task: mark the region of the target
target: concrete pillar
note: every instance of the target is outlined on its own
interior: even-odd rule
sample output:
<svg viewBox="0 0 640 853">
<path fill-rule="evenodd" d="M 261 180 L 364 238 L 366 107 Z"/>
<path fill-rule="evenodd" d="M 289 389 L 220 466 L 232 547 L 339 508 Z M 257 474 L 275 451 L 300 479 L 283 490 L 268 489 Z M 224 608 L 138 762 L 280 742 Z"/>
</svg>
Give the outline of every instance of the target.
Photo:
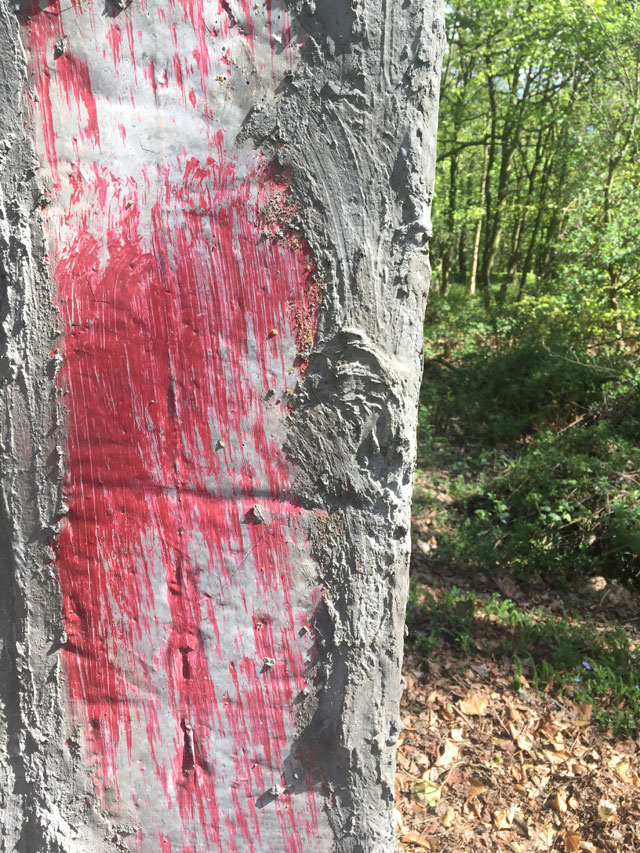
<svg viewBox="0 0 640 853">
<path fill-rule="evenodd" d="M 0 499 L 0 815 L 4 849 L 26 853 L 154 851 L 165 853 L 343 851 L 369 853 L 395 850 L 391 818 L 409 546 L 409 513 L 424 307 L 429 277 L 427 251 L 443 26 L 439 0 L 78 0 L 0 2 L 0 365 L 2 481 Z"/>
</svg>

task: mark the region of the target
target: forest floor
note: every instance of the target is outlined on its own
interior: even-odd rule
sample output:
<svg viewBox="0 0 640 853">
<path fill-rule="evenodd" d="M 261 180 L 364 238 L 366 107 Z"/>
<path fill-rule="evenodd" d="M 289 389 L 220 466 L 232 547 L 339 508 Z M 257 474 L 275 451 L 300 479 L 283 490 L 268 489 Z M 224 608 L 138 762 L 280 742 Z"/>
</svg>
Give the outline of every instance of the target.
<svg viewBox="0 0 640 853">
<path fill-rule="evenodd" d="M 414 519 L 412 578 L 404 672 L 406 684 L 401 711 L 403 725 L 398 756 L 396 824 L 400 851 L 441 853 L 559 851 L 623 852 L 640 850 L 640 739 L 635 723 L 638 697 L 624 694 L 625 666 L 634 666 L 640 646 L 640 598 L 600 578 L 592 578 L 578 589 L 557 591 L 541 582 L 517 584 L 510 576 L 494 577 L 442 564 L 430 555 L 431 517 L 424 512 Z M 596 685 L 599 698 L 584 702 L 585 689 Z M 612 686 L 601 689 L 608 677 Z"/>
</svg>

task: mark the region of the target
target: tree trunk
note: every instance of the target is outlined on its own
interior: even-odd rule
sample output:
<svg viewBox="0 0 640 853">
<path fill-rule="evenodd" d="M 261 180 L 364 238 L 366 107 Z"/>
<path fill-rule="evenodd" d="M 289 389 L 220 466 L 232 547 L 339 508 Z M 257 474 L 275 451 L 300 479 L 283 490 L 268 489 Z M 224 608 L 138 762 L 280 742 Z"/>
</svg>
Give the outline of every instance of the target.
<svg viewBox="0 0 640 853">
<path fill-rule="evenodd" d="M 458 240 L 457 263 L 458 268 L 457 275 L 457 281 L 463 285 L 467 278 L 467 254 L 466 250 L 467 238 L 467 232 L 466 225 L 464 222 L 460 228 L 460 232 Z"/>
<path fill-rule="evenodd" d="M 501 300 L 504 304 L 509 289 L 515 282 L 519 265 L 522 258 L 522 247 L 530 210 L 532 209 L 536 186 L 538 169 L 542 161 L 546 144 L 551 137 L 552 129 L 547 130 L 546 138 L 544 138 L 544 128 L 541 128 L 538 133 L 534 158 L 531 169 L 527 170 L 527 191 L 522 206 L 522 213 L 518 220 L 514 236 L 513 245 L 505 279 L 501 288 Z M 541 205 L 538 205 L 538 219 L 534 230 L 537 235 L 537 227 L 541 212 Z M 543 182 L 548 179 L 548 167 L 543 171 Z M 545 167 L 549 165 L 551 158 L 547 157 Z M 530 245 L 534 244 L 535 236 Z"/>
<path fill-rule="evenodd" d="M 502 134 L 502 155 L 497 189 L 494 201 L 488 200 L 485 221 L 485 238 L 480 271 L 480 283 L 484 299 L 485 307 L 489 307 L 491 300 L 491 280 L 494 263 L 499 249 L 502 232 L 504 212 L 506 207 L 507 193 L 512 159 L 515 147 L 506 130 Z M 491 184 L 488 178 L 486 184 Z"/>
<path fill-rule="evenodd" d="M 624 340 L 624 331 L 618 294 L 619 280 L 619 275 L 615 264 L 612 260 L 608 266 L 607 270 L 609 282 L 608 291 L 608 296 L 609 304 L 614 314 L 614 319 L 617 337 L 617 346 L 621 347 Z M 612 220 L 611 198 L 615 173 L 620 157 L 609 157 L 605 187 L 603 207 L 603 220 L 606 225 L 610 225 Z"/>
<path fill-rule="evenodd" d="M 470 295 L 475 295 L 477 283 L 477 276 L 483 221 L 483 215 L 481 215 L 476 222 L 468 286 Z M 483 158 L 482 177 L 480 187 L 480 192 L 481 202 L 483 202 L 486 196 L 486 183 L 488 179 L 488 149 L 486 145 L 483 150 Z"/>
<path fill-rule="evenodd" d="M 440 292 L 443 296 L 448 295 L 451 286 L 452 264 L 452 257 L 455 245 L 455 240 L 454 236 L 457 205 L 457 187 L 458 159 L 457 155 L 453 154 L 450 158 L 448 203 L 446 240 L 444 250 L 442 254 L 442 272 Z M 457 140 L 457 127 L 453 138 Z"/>
<path fill-rule="evenodd" d="M 554 154 L 551 150 L 546 158 L 542 174 L 540 190 L 536 206 L 536 216 L 532 227 L 527 250 L 522 266 L 516 301 L 520 301 L 524 296 L 529 276 L 534 266 L 534 257 L 536 252 L 540 250 L 538 237 L 541 227 L 544 214 L 546 210 L 546 203 L 547 193 L 549 185 Z"/>
<path fill-rule="evenodd" d="M 514 281 L 521 252 L 523 235 L 526 228 L 528 215 L 528 207 L 525 203 L 522 214 L 518 218 L 514 230 L 510 254 L 505 275 L 500 288 L 499 297 L 500 305 L 506 302 L 508 291 Z"/>
<path fill-rule="evenodd" d="M 391 851 L 394 770 L 409 549 L 409 512 L 428 262 L 438 84 L 443 35 L 441 0 L 306 0 L 134 1 L 24 3 L 21 8 L 0 0 L 0 217 L 2 456 L 1 502 L 0 794 L 4 847 L 23 853 L 135 851 Z"/>
<path fill-rule="evenodd" d="M 495 198 L 491 190 L 491 178 L 496 148 L 497 108 L 495 79 L 488 77 L 491 112 L 491 141 L 486 192 L 485 237 L 480 272 L 480 283 L 485 307 L 489 308 L 491 301 L 491 280 L 494 263 L 499 250 L 510 181 L 512 162 L 518 143 L 522 128 L 523 105 L 526 104 L 532 76 L 529 70 L 522 88 L 520 83 L 521 69 L 517 63 L 512 72 L 511 93 L 513 115 L 505 117 L 500 138 L 500 163 Z"/>
</svg>

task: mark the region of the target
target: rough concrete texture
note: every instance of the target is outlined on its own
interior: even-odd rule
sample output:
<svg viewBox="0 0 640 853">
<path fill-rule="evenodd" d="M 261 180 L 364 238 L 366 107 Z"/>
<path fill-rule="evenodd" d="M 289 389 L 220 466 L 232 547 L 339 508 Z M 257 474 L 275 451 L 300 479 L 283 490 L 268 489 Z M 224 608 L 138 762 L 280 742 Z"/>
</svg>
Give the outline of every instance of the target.
<svg viewBox="0 0 640 853">
<path fill-rule="evenodd" d="M 10 3 L 0 0 L 0 390 L 2 401 L 0 731 L 0 848 L 31 853 L 129 850 L 198 853 L 206 851 L 391 851 L 394 766 L 409 545 L 409 510 L 421 352 L 421 326 L 429 274 L 427 252 L 443 27 L 441 0 L 132 0 Z"/>
</svg>

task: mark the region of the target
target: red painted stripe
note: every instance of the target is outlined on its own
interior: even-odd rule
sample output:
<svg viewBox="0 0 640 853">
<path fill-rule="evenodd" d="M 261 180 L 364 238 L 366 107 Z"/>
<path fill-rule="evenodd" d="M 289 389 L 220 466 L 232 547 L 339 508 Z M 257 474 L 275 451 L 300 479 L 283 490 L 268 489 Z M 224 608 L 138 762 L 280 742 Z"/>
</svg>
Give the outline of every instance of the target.
<svg viewBox="0 0 640 853">
<path fill-rule="evenodd" d="M 39 113 L 46 157 L 57 189 L 71 188 L 70 200 L 48 218 L 60 307 L 66 330 L 60 384 L 68 411 L 66 499 L 70 510 L 56 545 L 68 640 L 63 652 L 73 715 L 84 727 L 96 793 L 104 808 L 112 795 L 122 797 L 122 745 L 133 767 L 136 731 L 143 727 L 154 772 L 165 793 L 167 810 L 178 810 L 183 851 L 196 850 L 203 836 L 209 849 L 263 850 L 254 790 L 285 782 L 273 769 L 282 768 L 289 749 L 293 698 L 304 687 L 304 652 L 298 636 L 300 616 L 292 601 L 298 510 L 287 498 L 292 473 L 270 423 L 284 423 L 286 402 L 264 402 L 271 388 L 296 381 L 284 343 L 294 337 L 302 350 L 313 336 L 319 295 L 304 242 L 261 222 L 261 210 L 295 213 L 287 188 L 257 155 L 253 168 L 239 173 L 221 131 L 211 138 L 210 155 L 201 161 L 191 156 L 123 180 L 100 155 L 99 116 L 86 62 L 67 49 L 57 60 L 53 84 L 48 56 L 63 32 L 57 3 L 44 12 L 32 7 L 27 24 L 31 71 L 40 98 Z M 82 143 L 92 149 L 92 156 L 60 169 L 51 85 L 75 112 Z M 275 804 L 286 851 L 299 851 L 317 832 L 316 805 L 310 792 L 304 822 L 297 818 L 287 793 Z M 198 34 L 196 63 L 204 95 L 210 67 L 201 2 L 183 2 L 183 13 Z M 230 736 L 234 739 L 234 779 L 221 774 L 216 758 L 216 739 Z M 211 673 L 225 659 L 234 692 L 219 693 Z M 231 635 L 235 627 L 225 621 L 240 602 L 250 633 Z M 111 23 L 110 64 L 122 64 L 120 29 Z M 156 75 L 152 59 L 144 79 L 135 79 L 156 97 Z M 234 817 L 219 812 L 219 791 L 230 791 Z M 245 600 L 246 573 L 255 573 L 256 599 Z M 259 525 L 251 512 L 258 502 L 269 523 Z M 285 618 L 274 633 L 274 610 L 284 604 Z M 162 832 L 153 836 L 163 851 L 173 847 Z M 130 27 L 127 23 L 131 60 L 136 65 Z M 262 658 L 274 658 L 276 665 L 264 671 Z"/>
</svg>

